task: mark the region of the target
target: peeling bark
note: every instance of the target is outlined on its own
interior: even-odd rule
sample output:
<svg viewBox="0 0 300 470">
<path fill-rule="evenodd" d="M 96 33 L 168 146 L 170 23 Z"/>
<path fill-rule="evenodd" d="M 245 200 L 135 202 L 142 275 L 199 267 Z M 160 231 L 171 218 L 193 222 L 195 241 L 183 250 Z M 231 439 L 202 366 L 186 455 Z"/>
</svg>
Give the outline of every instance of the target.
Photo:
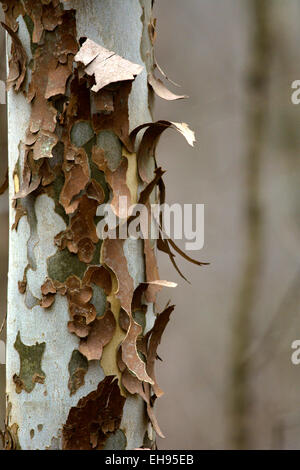
<svg viewBox="0 0 300 470">
<path fill-rule="evenodd" d="M 186 124 L 163 121 L 152 123 L 150 110 L 151 96 L 148 80 L 154 70 L 152 0 L 125 0 L 104 1 L 15 0 L 8 6 L 1 0 L 6 12 L 6 29 L 12 38 L 8 98 L 9 120 L 9 174 L 11 210 L 8 325 L 7 397 L 11 403 L 10 420 L 18 431 L 18 445 L 23 449 L 127 449 L 140 448 L 150 440 L 155 447 L 155 432 L 163 437 L 154 414 L 154 401 L 163 394 L 156 381 L 154 371 L 157 348 L 173 307 L 158 315 L 153 304 L 160 289 L 175 284 L 159 280 L 153 241 L 101 239 L 96 230 L 96 212 L 98 205 L 111 199 L 114 210 L 118 214 L 117 196 L 127 196 L 130 203 L 149 203 L 150 198 L 164 198 L 163 171 L 156 167 L 155 151 L 160 134 L 170 126 L 183 134 L 189 144 L 193 145 L 195 135 Z M 202 265 L 183 254 L 171 240 L 170 247 L 191 261 Z M 174 253 L 164 247 L 173 262 Z M 143 138 L 139 133 L 147 127 Z"/>
</svg>

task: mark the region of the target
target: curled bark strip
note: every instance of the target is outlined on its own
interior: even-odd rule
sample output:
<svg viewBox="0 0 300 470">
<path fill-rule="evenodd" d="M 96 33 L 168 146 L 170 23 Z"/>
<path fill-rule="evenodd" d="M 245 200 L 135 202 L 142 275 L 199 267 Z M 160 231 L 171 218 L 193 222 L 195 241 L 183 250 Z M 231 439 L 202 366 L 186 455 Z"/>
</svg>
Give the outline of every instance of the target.
<svg viewBox="0 0 300 470">
<path fill-rule="evenodd" d="M 143 383 L 126 368 L 122 374 L 122 384 L 127 391 L 131 394 L 133 395 L 137 394 L 143 398 L 143 399 L 146 403 L 149 401 L 147 395 L 146 395 L 144 390 Z"/>
<path fill-rule="evenodd" d="M 161 430 L 154 412 L 154 406 L 155 400 L 154 398 L 151 402 L 151 388 L 149 384 L 145 383 L 144 386 L 145 391 L 147 398 L 146 407 L 148 416 L 151 422 L 153 428 L 157 435 L 162 438 L 166 438 L 165 437 Z"/>
<path fill-rule="evenodd" d="M 175 261 L 175 254 L 171 250 L 170 246 L 180 255 L 185 259 L 191 263 L 200 266 L 207 266 L 211 263 L 201 262 L 196 260 L 190 257 L 176 245 L 174 241 L 169 237 L 165 233 L 162 229 L 163 223 L 163 217 L 160 213 L 160 217 L 159 238 L 157 244 L 157 248 L 161 251 L 165 253 L 169 256 L 171 262 L 178 273 L 185 281 L 189 283 L 187 279 L 180 270 Z M 159 195 L 160 203 L 162 206 L 165 202 L 166 191 L 165 185 L 161 177 L 158 182 L 159 190 Z"/>
<path fill-rule="evenodd" d="M 164 280 L 155 280 L 153 281 L 147 281 L 146 285 L 147 284 L 160 286 L 162 287 L 175 288 L 179 285 L 178 284 L 170 281 Z"/>
<path fill-rule="evenodd" d="M 135 322 L 131 319 L 129 328 L 126 336 L 122 344 L 122 359 L 130 371 L 134 373 L 140 381 L 144 381 L 153 384 L 153 380 L 149 376 L 146 371 L 146 365 L 139 356 L 136 345 L 138 336 L 142 333 L 142 327 Z"/>
<path fill-rule="evenodd" d="M 168 255 L 171 262 L 175 269 L 178 273 L 186 282 L 191 283 L 188 280 L 181 271 L 175 261 L 175 256 L 172 252 L 169 246 L 168 241 L 169 240 L 163 239 L 160 235 L 160 237 L 157 242 L 157 249 L 167 254 Z"/>
<path fill-rule="evenodd" d="M 206 262 L 201 262 L 192 258 L 179 248 L 171 238 L 169 238 L 168 241 L 172 248 L 185 259 L 191 263 L 200 266 L 207 266 L 211 264 Z"/>
<path fill-rule="evenodd" d="M 3 10 L 5 13 L 5 20 L 7 24 L 14 32 L 18 32 L 19 23 L 18 25 L 17 19 L 19 16 L 24 14 L 24 10 L 22 2 L 18 0 L 1 0 Z"/>
<path fill-rule="evenodd" d="M 169 77 L 160 66 L 155 58 L 154 70 L 156 67 L 158 70 L 164 78 L 172 84 L 177 87 L 178 87 L 182 86 L 180 85 L 171 79 Z"/>
<path fill-rule="evenodd" d="M 174 267 L 178 273 L 186 282 L 190 283 L 180 270 L 175 260 L 175 254 L 171 250 L 170 246 L 180 255 L 185 259 L 191 263 L 200 266 L 207 266 L 211 264 L 206 262 L 201 262 L 190 257 L 177 246 L 174 241 L 170 238 L 165 238 L 163 231 L 160 230 L 159 238 L 157 244 L 157 248 L 161 251 L 167 254 Z"/>
<path fill-rule="evenodd" d="M 150 339 L 149 338 L 147 357 L 147 371 L 149 375 L 154 380 L 153 389 L 154 393 L 158 398 L 162 396 L 163 392 L 158 385 L 156 380 L 154 371 L 155 361 L 157 357 L 157 349 L 161 341 L 162 336 L 167 325 L 169 321 L 171 313 L 174 311 L 175 306 L 173 305 L 166 308 L 162 313 L 157 316 L 155 323 L 152 329 L 149 333 Z"/>
<path fill-rule="evenodd" d="M 17 34 L 9 26 L 2 22 L 1 23 L 2 27 L 8 32 L 12 39 L 11 57 L 9 60 L 9 73 L 7 81 L 7 89 L 13 87 L 17 93 L 20 89 L 25 79 L 26 73 L 27 59 L 27 55 L 25 50 Z"/>
<path fill-rule="evenodd" d="M 159 185 L 159 183 L 161 179 L 165 172 L 161 167 L 155 169 L 154 174 L 151 179 L 143 190 L 140 194 L 138 202 L 139 204 L 143 204 L 145 205 L 149 200 L 150 196 L 156 185 Z"/>
<path fill-rule="evenodd" d="M 170 318 L 170 316 L 175 307 L 173 306 L 167 306 L 163 312 L 157 316 L 154 326 L 145 336 L 135 340 L 138 351 L 144 355 L 146 363 L 146 371 L 153 381 L 144 381 L 139 377 L 137 375 L 130 372 L 130 368 L 124 359 L 124 351 L 121 357 L 118 352 L 118 361 L 119 367 L 122 372 L 122 384 L 129 393 L 139 395 L 145 400 L 148 415 L 154 429 L 159 436 L 165 438 L 158 424 L 153 408 L 155 400 L 163 395 L 163 392 L 158 385 L 155 376 L 154 368 L 157 357 L 157 349 L 161 341 L 162 336 Z M 137 337 L 141 329 L 137 325 L 135 328 L 136 332 L 135 333 Z M 142 297 L 138 296 L 136 302 L 140 305 L 138 301 Z M 151 390 L 153 389 L 154 395 L 151 397 Z"/>
<path fill-rule="evenodd" d="M 169 101 L 183 99 L 188 98 L 188 96 L 186 95 L 177 95 L 173 93 L 169 90 L 168 89 L 160 79 L 156 78 L 154 74 L 150 73 L 149 75 L 148 73 L 148 82 L 149 84 L 153 89 L 157 96 L 164 99 Z"/>
<path fill-rule="evenodd" d="M 195 134 L 189 127 L 186 123 L 178 123 L 170 121 L 162 120 L 158 120 L 160 121 L 146 123 L 139 126 L 132 131 L 130 135 L 131 140 L 132 144 L 134 144 L 138 133 L 145 128 L 152 128 L 152 132 L 153 131 L 161 128 L 159 134 L 158 138 L 162 132 L 167 129 L 171 127 L 180 132 L 184 136 L 187 141 L 189 145 L 193 146 L 195 141 Z M 158 139 L 155 133 L 154 135 L 154 139 Z M 157 145 L 157 140 L 156 143 Z"/>
<path fill-rule="evenodd" d="M 189 129 L 188 125 L 184 123 L 178 123 L 163 120 L 152 123 L 147 123 L 139 126 L 131 132 L 130 136 L 133 149 L 137 135 L 142 129 L 147 128 L 143 136 L 137 153 L 139 174 L 141 178 L 145 183 L 150 183 L 152 175 L 152 170 L 149 166 L 149 161 L 154 158 L 155 161 L 155 151 L 161 135 L 165 130 L 171 127 L 182 134 L 190 145 L 193 146 L 195 141 L 195 135 L 193 131 Z"/>
<path fill-rule="evenodd" d="M 101 254 L 101 259 L 104 264 L 113 271 L 118 282 L 118 287 L 116 293 L 116 297 L 120 300 L 121 306 L 127 313 L 131 314 L 131 306 L 134 290 L 134 285 L 133 280 L 129 273 L 126 259 L 123 250 L 124 240 L 116 239 L 107 239 L 103 242 Z"/>
<path fill-rule="evenodd" d="M 155 254 L 154 247 L 151 247 L 151 243 L 149 239 L 144 239 L 144 251 L 146 270 L 146 278 L 148 286 L 145 292 L 145 297 L 148 302 L 156 302 L 157 293 L 163 288 L 162 284 L 158 282 L 159 276 L 157 262 Z"/>
<path fill-rule="evenodd" d="M 161 167 L 155 169 L 154 174 L 151 180 L 145 187 L 141 192 L 138 199 L 138 204 L 147 205 L 149 201 L 149 199 L 155 187 L 160 184 L 160 182 L 165 171 L 163 171 Z M 130 215 L 127 220 L 127 225 L 129 225 L 136 217 L 136 215 Z"/>
</svg>

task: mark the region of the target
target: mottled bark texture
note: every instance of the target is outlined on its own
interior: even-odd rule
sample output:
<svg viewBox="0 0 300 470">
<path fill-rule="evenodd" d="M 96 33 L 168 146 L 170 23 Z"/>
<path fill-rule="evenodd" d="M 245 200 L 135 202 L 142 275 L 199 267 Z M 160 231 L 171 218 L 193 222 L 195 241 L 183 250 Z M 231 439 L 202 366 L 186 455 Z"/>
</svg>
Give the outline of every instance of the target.
<svg viewBox="0 0 300 470">
<path fill-rule="evenodd" d="M 195 137 L 186 124 L 161 121 L 152 124 L 151 105 L 153 90 L 167 99 L 175 99 L 154 75 L 153 46 L 155 31 L 151 0 L 78 0 L 62 2 L 58 0 L 13 0 L 2 2 L 6 16 L 4 27 L 10 37 L 8 89 L 10 208 L 10 245 L 7 359 L 7 397 L 6 448 L 39 449 L 129 449 L 146 446 L 155 447 L 155 434 L 163 436 L 154 414 L 154 402 L 162 393 L 155 379 L 154 366 L 157 356 L 157 348 L 174 306 L 169 306 L 161 313 L 156 313 L 155 304 L 158 291 L 168 283 L 159 280 L 156 262 L 154 240 L 103 238 L 96 230 L 98 205 L 109 201 L 119 216 L 118 196 L 127 197 L 128 205 L 164 201 L 163 171 L 156 164 L 155 149 L 162 132 L 171 127 L 182 133 L 191 145 Z M 171 248 L 185 256 L 174 243 L 160 237 L 158 248 L 167 253 L 176 267 Z"/>
</svg>

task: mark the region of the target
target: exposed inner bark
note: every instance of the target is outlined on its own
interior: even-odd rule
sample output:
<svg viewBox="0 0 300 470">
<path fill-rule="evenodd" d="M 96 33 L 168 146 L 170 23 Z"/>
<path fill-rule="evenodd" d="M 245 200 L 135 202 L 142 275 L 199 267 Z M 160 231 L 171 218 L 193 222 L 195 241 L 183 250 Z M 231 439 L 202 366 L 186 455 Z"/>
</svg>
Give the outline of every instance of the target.
<svg viewBox="0 0 300 470">
<path fill-rule="evenodd" d="M 145 418 L 157 434 L 163 436 L 153 412 L 154 401 L 163 394 L 155 379 L 154 368 L 158 345 L 173 308 L 169 306 L 163 313 L 157 314 L 153 329 L 144 331 L 149 303 L 155 303 L 157 294 L 164 284 L 159 282 L 154 242 L 146 239 L 140 256 L 146 274 L 137 282 L 132 274 L 124 240 L 100 239 L 95 228 L 97 223 L 96 210 L 99 205 L 109 200 L 118 214 L 117 196 L 127 196 L 129 204 L 139 202 L 144 204 L 164 199 L 163 171 L 156 167 L 155 150 L 160 134 L 170 126 L 182 133 L 191 145 L 195 137 L 185 124 L 167 122 L 147 123 L 130 132 L 128 109 L 132 84 L 144 67 L 126 60 L 89 39 L 77 40 L 76 10 L 66 9 L 60 0 L 15 0 L 8 3 L 1 0 L 6 14 L 6 28 L 12 39 L 12 49 L 8 87 L 13 88 L 15 93 L 24 93 L 31 107 L 29 123 L 24 141 L 19 144 L 19 159 L 13 171 L 15 220 L 12 230 L 18 230 L 21 218 L 26 216 L 30 227 L 28 243 L 28 263 L 18 283 L 19 293 L 24 296 L 27 307 L 32 309 L 38 305 L 43 308 L 43 315 L 52 315 L 54 305 L 61 297 L 67 300 L 70 321 L 60 324 L 66 335 L 75 335 L 79 342 L 69 361 L 69 392 L 73 396 L 83 385 L 91 361 L 99 361 L 106 377 L 99 376 L 99 387 L 70 408 L 68 418 L 63 428 L 63 449 L 102 449 L 108 446 L 124 446 L 124 441 L 120 427 L 125 402 L 132 396 L 140 396 L 144 403 Z M 38 225 L 35 208 L 38 199 L 44 195 L 53 200 L 55 210 L 67 226 L 52 239 L 58 251 L 47 259 L 47 276 L 41 281 L 40 294 L 31 292 L 27 277 L 37 268 L 34 250 L 38 242 Z M 34 362 L 33 352 L 36 347 L 24 343 L 18 350 L 23 367 L 15 380 L 18 393 L 29 393 L 43 381 L 47 383 L 47 374 L 42 373 L 41 354 L 32 385 L 28 374 L 21 372 Z M 30 35 L 32 59 L 30 60 L 18 34 L 18 15 L 23 16 Z M 176 266 L 171 248 L 187 258 L 172 241 L 165 241 L 161 235 L 159 247 L 169 255 L 172 263 Z M 143 31 L 143 42 L 147 33 L 152 56 L 153 22 L 151 18 L 151 27 Z M 145 127 L 146 131 L 139 144 L 137 135 Z M 151 74 L 151 64 L 147 55 L 147 72 Z M 150 74 L 152 88 L 156 88 L 154 76 Z M 159 83 L 160 94 L 169 96 Z M 150 445 L 155 448 L 154 433 Z M 47 337 L 44 346 L 47 354 Z"/>
</svg>

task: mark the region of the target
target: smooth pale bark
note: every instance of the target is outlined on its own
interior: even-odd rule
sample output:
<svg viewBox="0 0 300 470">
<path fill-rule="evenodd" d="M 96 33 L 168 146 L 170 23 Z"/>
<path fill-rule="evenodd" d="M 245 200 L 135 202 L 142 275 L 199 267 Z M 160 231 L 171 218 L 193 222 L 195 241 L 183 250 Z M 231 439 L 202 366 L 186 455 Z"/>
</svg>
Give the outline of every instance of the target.
<svg viewBox="0 0 300 470">
<path fill-rule="evenodd" d="M 10 231 L 10 250 L 8 292 L 7 348 L 7 400 L 12 406 L 10 414 L 10 424 L 16 423 L 19 427 L 18 438 L 22 449 L 61 449 L 61 429 L 67 418 L 70 408 L 78 403 L 79 399 L 95 389 L 104 376 L 98 361 L 91 362 L 85 378 L 85 384 L 71 397 L 68 388 L 68 365 L 73 350 L 78 348 L 78 339 L 67 332 L 67 323 L 69 318 L 66 298 L 58 296 L 51 312 L 47 312 L 38 305 L 33 306 L 35 298 L 41 298 L 40 288 L 47 275 L 47 258 L 55 254 L 56 250 L 53 241 L 55 235 L 66 228 L 65 222 L 54 210 L 54 201 L 45 195 L 41 195 L 35 201 L 28 198 L 26 205 L 29 216 L 22 218 L 17 231 Z M 151 46 L 148 35 L 148 26 L 152 4 L 152 0 L 78 0 L 65 3 L 66 7 L 76 9 L 78 37 L 88 37 L 96 42 L 134 62 L 145 66 L 144 71 L 134 82 L 130 98 L 130 127 L 134 128 L 138 125 L 151 120 L 147 81 L 147 67 L 151 66 Z M 20 357 L 14 346 L 19 331 L 22 342 L 26 345 L 45 342 L 46 346 L 42 361 L 42 369 L 46 374 L 45 384 L 36 384 L 31 394 L 24 391 L 17 395 L 12 376 L 20 371 Z M 14 211 L 11 206 L 14 190 L 12 175 L 18 156 L 18 145 L 24 138 L 30 115 L 30 107 L 23 95 L 10 91 L 8 97 L 9 157 L 10 181 L 10 227 L 14 220 Z M 141 447 L 148 424 L 144 414 L 144 404 L 140 399 L 132 397 L 126 400 L 121 427 L 127 438 L 127 449 Z M 144 265 L 142 247 L 138 242 L 127 243 L 125 251 L 133 278 L 137 284 L 144 280 Z M 24 270 L 30 259 L 34 268 L 27 272 L 28 288 L 32 295 L 25 296 L 19 293 L 18 283 L 23 277 Z M 29 35 L 22 18 L 19 18 L 20 25 L 19 34 L 29 56 L 31 56 Z M 150 311 L 148 329 L 153 318 Z"/>
</svg>

